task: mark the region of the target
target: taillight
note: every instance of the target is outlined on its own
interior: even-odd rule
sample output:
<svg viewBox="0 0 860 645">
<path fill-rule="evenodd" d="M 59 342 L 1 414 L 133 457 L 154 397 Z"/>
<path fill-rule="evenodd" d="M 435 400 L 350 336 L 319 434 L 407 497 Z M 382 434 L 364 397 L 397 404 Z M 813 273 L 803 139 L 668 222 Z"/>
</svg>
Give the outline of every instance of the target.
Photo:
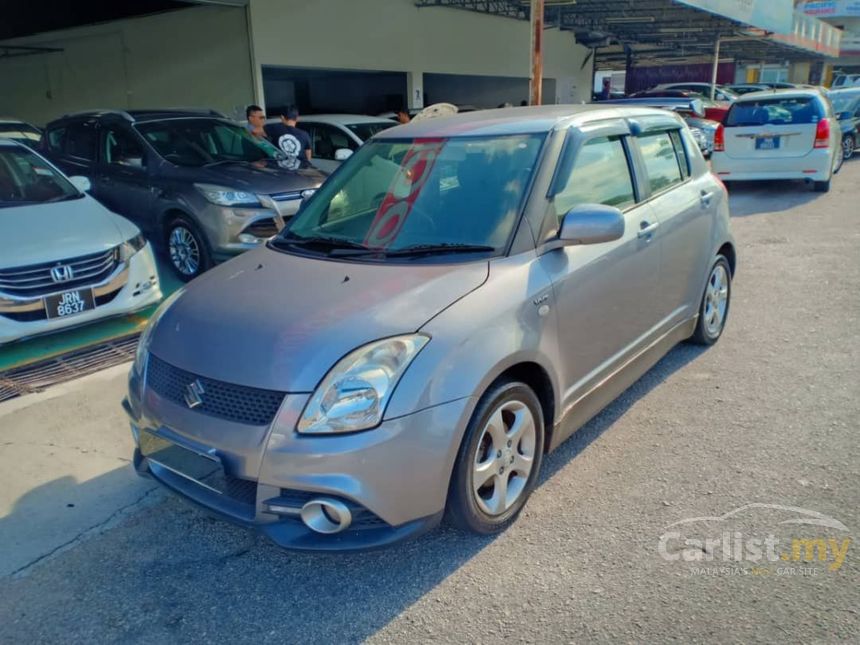
<svg viewBox="0 0 860 645">
<path fill-rule="evenodd" d="M 830 123 L 828 119 L 824 118 L 818 121 L 815 140 L 814 144 L 814 148 L 828 148 L 830 145 Z"/>
<path fill-rule="evenodd" d="M 713 151 L 716 152 L 725 152 L 725 133 L 723 124 L 720 124 L 715 131 Z"/>
</svg>

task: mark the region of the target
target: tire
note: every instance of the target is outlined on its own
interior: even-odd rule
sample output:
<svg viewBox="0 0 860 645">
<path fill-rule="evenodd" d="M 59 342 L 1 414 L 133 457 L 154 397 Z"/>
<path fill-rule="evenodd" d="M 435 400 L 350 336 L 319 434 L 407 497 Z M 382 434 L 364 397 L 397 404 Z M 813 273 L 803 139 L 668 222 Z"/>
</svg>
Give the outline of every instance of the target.
<svg viewBox="0 0 860 645">
<path fill-rule="evenodd" d="M 542 463 L 545 435 L 542 408 L 534 391 L 523 383 L 515 381 L 501 381 L 490 388 L 482 397 L 474 411 L 460 448 L 450 483 L 446 511 L 446 522 L 461 529 L 480 534 L 492 534 L 502 531 L 514 522 L 536 485 Z M 478 489 L 474 484 L 476 475 L 488 474 L 486 483 Z M 518 438 L 510 439 L 518 427 L 520 433 Z"/>
<path fill-rule="evenodd" d="M 848 160 L 852 158 L 855 152 L 856 146 L 856 141 L 852 135 L 844 135 L 842 142 L 843 156 L 843 160 Z"/>
<path fill-rule="evenodd" d="M 179 216 L 169 221 L 165 231 L 165 244 L 168 261 L 176 274 L 181 280 L 187 282 L 195 278 L 210 268 L 212 264 L 211 255 L 206 239 L 200 232 L 197 226 L 187 218 Z"/>
<path fill-rule="evenodd" d="M 814 181 L 813 188 L 814 192 L 822 193 L 826 193 L 830 191 L 831 183 L 831 179 L 826 181 Z"/>
<path fill-rule="evenodd" d="M 724 256 L 718 255 L 710 270 L 708 280 L 700 303 L 698 320 L 694 333 L 689 339 L 692 343 L 709 347 L 718 341 L 725 327 L 729 312 L 731 299 L 732 277 L 729 263 Z"/>
</svg>

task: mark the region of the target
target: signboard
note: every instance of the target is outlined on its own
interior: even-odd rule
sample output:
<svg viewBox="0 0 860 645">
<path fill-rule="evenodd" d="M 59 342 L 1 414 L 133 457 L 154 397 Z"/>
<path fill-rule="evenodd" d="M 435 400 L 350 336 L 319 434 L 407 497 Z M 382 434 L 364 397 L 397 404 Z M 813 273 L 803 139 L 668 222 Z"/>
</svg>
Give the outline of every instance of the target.
<svg viewBox="0 0 860 645">
<path fill-rule="evenodd" d="M 676 0 L 676 2 L 713 13 L 747 25 L 771 32 L 783 34 L 790 34 L 793 30 L 793 15 L 794 11 L 793 0 Z"/>
<path fill-rule="evenodd" d="M 798 8 L 806 14 L 820 18 L 855 17 L 860 17 L 860 0 L 808 0 L 801 3 Z"/>
</svg>

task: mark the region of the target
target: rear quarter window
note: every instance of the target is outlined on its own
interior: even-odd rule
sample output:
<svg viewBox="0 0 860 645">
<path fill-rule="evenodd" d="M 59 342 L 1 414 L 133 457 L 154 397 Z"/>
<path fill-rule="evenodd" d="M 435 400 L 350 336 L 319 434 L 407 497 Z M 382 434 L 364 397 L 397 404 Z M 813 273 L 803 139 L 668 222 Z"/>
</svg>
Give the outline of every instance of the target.
<svg viewBox="0 0 860 645">
<path fill-rule="evenodd" d="M 726 127 L 739 127 L 764 125 L 815 124 L 825 116 L 824 111 L 818 101 L 810 97 L 795 97 L 791 98 L 777 98 L 738 102 L 732 105 L 726 117 L 725 123 Z"/>
</svg>

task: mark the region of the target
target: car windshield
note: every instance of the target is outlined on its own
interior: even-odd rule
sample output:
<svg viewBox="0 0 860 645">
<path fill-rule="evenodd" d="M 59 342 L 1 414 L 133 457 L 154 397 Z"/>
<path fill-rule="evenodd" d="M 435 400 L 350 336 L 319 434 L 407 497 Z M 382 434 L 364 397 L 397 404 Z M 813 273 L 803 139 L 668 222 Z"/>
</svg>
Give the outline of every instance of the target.
<svg viewBox="0 0 860 645">
<path fill-rule="evenodd" d="M 495 137 L 470 137 L 403 140 L 374 140 L 363 146 L 323 186 L 294 218 L 290 225 L 273 243 L 274 248 L 297 247 L 311 250 L 318 241 L 330 255 L 350 255 L 356 257 L 381 258 L 407 255 L 414 250 L 415 256 L 454 253 L 496 253 L 505 248 L 518 218 L 543 140 L 541 135 L 515 135 Z"/>
<path fill-rule="evenodd" d="M 821 117 L 817 103 L 810 97 L 791 97 L 789 98 L 772 98 L 753 101 L 749 100 L 734 103 L 726 116 L 725 125 L 729 127 L 760 126 L 758 125 L 812 124 L 817 123 Z"/>
<path fill-rule="evenodd" d="M 254 163 L 277 158 L 273 145 L 265 148 L 254 141 L 245 128 L 217 119 L 191 118 L 182 118 L 142 124 L 136 128 L 163 158 L 179 166 L 199 167 L 219 163 L 239 162 Z"/>
<path fill-rule="evenodd" d="M 23 142 L 36 143 L 40 141 L 42 136 L 40 131 L 34 127 L 24 123 L 8 122 L 10 123 L 0 123 L 0 138 L 7 139 L 11 139 Z"/>
<path fill-rule="evenodd" d="M 362 141 L 366 141 L 376 134 L 399 124 L 392 121 L 390 122 L 375 122 L 367 123 L 347 124 L 346 127 L 356 135 Z"/>
<path fill-rule="evenodd" d="M 73 199 L 84 196 L 65 177 L 51 167 L 45 160 L 22 146 L 12 145 L 2 145 L 0 149 L 0 208 Z"/>
</svg>

